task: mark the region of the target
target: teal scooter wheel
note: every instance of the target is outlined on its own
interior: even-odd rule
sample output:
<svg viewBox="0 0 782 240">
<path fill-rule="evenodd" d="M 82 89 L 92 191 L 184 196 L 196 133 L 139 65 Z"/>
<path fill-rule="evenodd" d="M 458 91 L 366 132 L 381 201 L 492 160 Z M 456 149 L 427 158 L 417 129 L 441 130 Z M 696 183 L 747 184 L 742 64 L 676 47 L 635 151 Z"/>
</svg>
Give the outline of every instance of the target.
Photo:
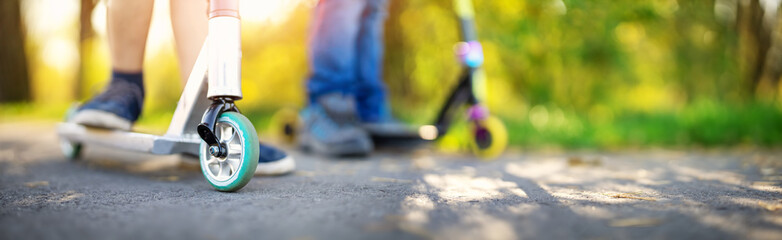
<svg viewBox="0 0 782 240">
<path fill-rule="evenodd" d="M 81 156 L 82 148 L 82 144 L 78 142 L 74 142 L 60 137 L 60 147 L 62 152 L 65 157 L 71 160 L 77 159 Z M 65 122 L 69 122 L 75 114 L 79 105 L 75 104 L 69 108 L 64 119 Z"/>
<path fill-rule="evenodd" d="M 209 146 L 203 141 L 201 143 L 199 156 L 201 168 L 204 175 L 208 182 L 218 191 L 229 192 L 237 191 L 246 185 L 252 178 L 258 163 L 260 149 L 257 133 L 251 122 L 244 116 L 236 112 L 225 112 L 220 116 L 215 124 L 214 130 L 219 142 L 224 145 L 227 151 L 224 157 L 216 157 L 211 155 L 208 150 Z"/>
</svg>

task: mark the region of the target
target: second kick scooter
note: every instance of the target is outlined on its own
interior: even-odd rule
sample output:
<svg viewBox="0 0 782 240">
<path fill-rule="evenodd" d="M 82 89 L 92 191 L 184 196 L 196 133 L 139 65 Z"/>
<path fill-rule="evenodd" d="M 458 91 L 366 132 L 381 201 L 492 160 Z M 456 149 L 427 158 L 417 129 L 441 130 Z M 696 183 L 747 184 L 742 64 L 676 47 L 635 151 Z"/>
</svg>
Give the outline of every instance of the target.
<svg viewBox="0 0 782 240">
<path fill-rule="evenodd" d="M 483 62 L 483 51 L 477 35 L 472 0 L 453 0 L 454 11 L 458 20 L 461 34 L 461 41 L 457 43 L 454 49 L 462 68 L 457 85 L 450 93 L 448 98 L 440 110 L 434 123 L 418 127 L 417 131 L 369 131 L 374 141 L 392 142 L 416 140 L 423 140 L 430 141 L 438 139 L 448 133 L 455 119 L 464 114 L 469 122 L 470 134 L 469 145 L 473 154 L 484 159 L 491 159 L 501 154 L 507 146 L 508 140 L 508 133 L 502 121 L 489 113 L 485 103 L 488 92 L 486 86 L 486 76 L 481 66 Z M 282 108 L 272 119 L 273 126 L 284 142 L 295 143 L 298 132 L 302 130 L 302 124 L 297 112 L 290 108 Z"/>
<path fill-rule="evenodd" d="M 94 144 L 126 150 L 157 154 L 186 154 L 198 156 L 203 175 L 217 191 L 237 191 L 246 185 L 252 178 L 258 163 L 260 149 L 257 132 L 251 122 L 236 108 L 235 101 L 242 99 L 241 82 L 241 60 L 240 25 L 238 0 L 211 0 L 209 8 L 208 33 L 207 39 L 198 56 L 179 101 L 166 134 L 161 136 L 135 132 L 94 128 L 68 122 L 60 123 L 57 130 L 65 156 L 73 159 L 79 156 L 83 144 Z M 69 117 L 76 109 L 71 109 Z"/>
</svg>

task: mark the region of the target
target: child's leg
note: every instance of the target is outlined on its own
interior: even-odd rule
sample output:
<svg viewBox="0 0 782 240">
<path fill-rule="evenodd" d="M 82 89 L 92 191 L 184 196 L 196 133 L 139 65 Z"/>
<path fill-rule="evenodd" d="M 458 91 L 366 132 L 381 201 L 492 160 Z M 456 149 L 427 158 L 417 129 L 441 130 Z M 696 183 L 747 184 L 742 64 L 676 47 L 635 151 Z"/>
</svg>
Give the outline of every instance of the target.
<svg viewBox="0 0 782 240">
<path fill-rule="evenodd" d="M 107 24 L 111 58 L 113 71 L 111 81 L 101 94 L 93 98 L 82 106 L 72 120 L 77 123 L 98 127 L 129 130 L 133 122 L 137 120 L 141 112 L 144 97 L 143 76 L 142 71 L 145 45 L 152 14 L 153 0 L 109 0 L 107 5 L 108 19 Z"/>
<path fill-rule="evenodd" d="M 319 97 L 331 93 L 353 94 L 356 80 L 355 75 L 355 51 L 356 37 L 359 27 L 358 23 L 366 0 L 325 0 L 319 2 L 314 14 L 311 29 L 309 56 L 311 75 L 306 85 L 311 104 L 316 103 Z"/>
<path fill-rule="evenodd" d="M 107 6 L 107 26 L 112 66 L 114 70 L 125 73 L 136 73 L 142 71 L 143 60 L 145 47 L 152 14 L 154 0 L 109 0 Z"/>
<path fill-rule="evenodd" d="M 383 39 L 384 23 L 387 15 L 387 0 L 366 0 L 367 4 L 360 19 L 360 28 L 358 34 L 356 48 L 357 57 L 356 62 L 359 86 L 356 93 L 358 109 L 359 114 L 362 121 L 371 123 L 391 120 L 391 116 L 386 94 L 385 85 L 382 80 L 383 50 L 384 50 Z"/>
<path fill-rule="evenodd" d="M 188 78 L 202 46 L 207 36 L 208 16 L 207 17 L 208 2 L 204 0 L 171 0 L 170 5 L 171 19 L 176 45 L 181 80 L 184 84 Z"/>
<path fill-rule="evenodd" d="M 305 128 L 299 135 L 299 144 L 304 148 L 322 154 L 334 155 L 363 154 L 369 153 L 373 149 L 371 140 L 364 130 L 358 127 L 355 100 L 353 95 L 357 90 L 356 40 L 359 29 L 359 22 L 362 12 L 366 5 L 366 0 L 321 0 L 315 10 L 311 32 L 309 61 L 311 68 L 311 75 L 307 83 L 307 91 L 309 98 L 309 106 L 302 112 Z"/>
</svg>

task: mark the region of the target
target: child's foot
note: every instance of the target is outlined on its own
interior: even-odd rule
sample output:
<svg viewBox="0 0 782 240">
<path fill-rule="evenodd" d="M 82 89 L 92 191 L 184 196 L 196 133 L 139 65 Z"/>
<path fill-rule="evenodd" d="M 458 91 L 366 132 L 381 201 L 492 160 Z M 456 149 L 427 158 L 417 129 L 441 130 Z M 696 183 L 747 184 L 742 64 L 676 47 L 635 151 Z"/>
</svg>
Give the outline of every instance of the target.
<svg viewBox="0 0 782 240">
<path fill-rule="evenodd" d="M 141 73 L 131 74 L 118 73 L 114 72 L 110 83 L 102 93 L 88 101 L 78 109 L 72 120 L 73 122 L 84 125 L 112 129 L 118 129 L 128 131 L 131 129 L 133 123 L 138 119 L 143 105 L 144 93 L 142 75 Z"/>
<path fill-rule="evenodd" d="M 368 134 L 358 126 L 358 120 L 355 107 L 355 101 L 350 97 L 339 94 L 331 94 L 319 98 L 317 103 L 310 105 L 302 111 L 302 118 L 304 122 L 304 130 L 300 132 L 299 143 L 301 147 L 319 154 L 340 156 L 347 155 L 361 155 L 370 153 L 373 148 L 373 144 Z"/>
<path fill-rule="evenodd" d="M 255 171 L 255 175 L 278 175 L 285 174 L 289 173 L 293 171 L 295 167 L 295 163 L 293 157 L 289 156 L 283 151 L 273 147 L 262 144 L 260 144 L 260 152 L 258 165 Z"/>
</svg>

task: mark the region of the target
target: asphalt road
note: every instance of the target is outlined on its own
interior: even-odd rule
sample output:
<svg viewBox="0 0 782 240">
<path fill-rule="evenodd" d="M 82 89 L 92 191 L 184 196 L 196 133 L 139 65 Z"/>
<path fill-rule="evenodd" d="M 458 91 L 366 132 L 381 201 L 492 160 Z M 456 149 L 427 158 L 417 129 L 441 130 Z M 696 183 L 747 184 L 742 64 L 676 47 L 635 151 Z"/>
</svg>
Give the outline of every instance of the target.
<svg viewBox="0 0 782 240">
<path fill-rule="evenodd" d="M 71 162 L 60 155 L 52 123 L 5 123 L 0 125 L 0 239 L 782 239 L 782 152 L 774 150 L 740 149 L 726 150 L 647 150 L 608 152 L 544 152 L 528 153 L 511 151 L 496 161 L 482 162 L 465 155 L 447 155 L 423 148 L 414 151 L 386 150 L 366 158 L 332 159 L 294 152 L 299 167 L 294 174 L 277 177 L 255 177 L 241 192 L 222 193 L 212 190 L 195 165 L 176 156 L 156 157 L 88 147 L 83 160 Z"/>
</svg>

